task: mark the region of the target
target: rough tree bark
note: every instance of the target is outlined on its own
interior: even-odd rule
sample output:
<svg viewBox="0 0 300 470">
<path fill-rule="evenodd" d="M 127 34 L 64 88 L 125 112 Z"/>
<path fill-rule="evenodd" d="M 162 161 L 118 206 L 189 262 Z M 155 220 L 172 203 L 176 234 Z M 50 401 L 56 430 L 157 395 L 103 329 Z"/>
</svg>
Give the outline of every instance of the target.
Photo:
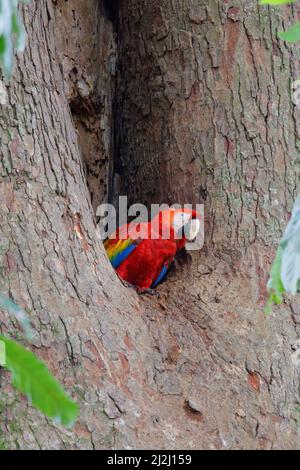
<svg viewBox="0 0 300 470">
<path fill-rule="evenodd" d="M 298 435 L 299 371 L 291 358 L 299 333 L 300 302 L 288 302 L 267 319 L 262 312 L 267 274 L 280 231 L 287 219 L 298 180 L 296 165 L 299 131 L 289 95 L 289 82 L 299 61 L 297 53 L 276 40 L 277 28 L 282 27 L 279 16 L 257 6 L 257 2 L 203 2 L 199 0 L 128 0 L 109 12 L 99 0 L 42 0 L 24 8 L 28 42 L 25 54 L 19 57 L 13 80 L 7 87 L 8 104 L 1 109 L 0 124 L 1 154 L 0 215 L 1 287 L 29 313 L 36 331 L 33 350 L 48 363 L 49 367 L 81 405 L 80 418 L 72 431 L 59 428 L 36 412 L 10 388 L 7 374 L 1 380 L 1 444 L 8 448 L 300 448 Z M 207 221 L 205 249 L 188 264 L 179 265 L 160 289 L 161 299 L 139 298 L 119 282 L 108 262 L 96 230 L 93 210 L 109 191 L 112 200 L 120 193 L 128 194 L 131 202 L 205 202 Z M 1 312 L 1 329 L 18 338 L 19 330 L 5 312 Z"/>
</svg>

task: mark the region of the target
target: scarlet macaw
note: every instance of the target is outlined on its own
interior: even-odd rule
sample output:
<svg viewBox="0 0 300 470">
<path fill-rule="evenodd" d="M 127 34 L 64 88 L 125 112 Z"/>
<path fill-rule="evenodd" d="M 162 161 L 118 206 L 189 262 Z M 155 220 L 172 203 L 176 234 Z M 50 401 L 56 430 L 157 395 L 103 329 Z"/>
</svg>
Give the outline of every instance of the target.
<svg viewBox="0 0 300 470">
<path fill-rule="evenodd" d="M 164 279 L 173 260 L 177 252 L 181 250 L 185 245 L 187 240 L 193 240 L 199 231 L 200 225 L 200 216 L 196 211 L 188 209 L 169 209 L 160 212 L 151 222 L 135 223 L 126 224 L 122 226 L 104 242 L 108 257 L 121 279 L 134 286 L 141 292 L 146 291 L 150 292 L 154 288 Z"/>
</svg>

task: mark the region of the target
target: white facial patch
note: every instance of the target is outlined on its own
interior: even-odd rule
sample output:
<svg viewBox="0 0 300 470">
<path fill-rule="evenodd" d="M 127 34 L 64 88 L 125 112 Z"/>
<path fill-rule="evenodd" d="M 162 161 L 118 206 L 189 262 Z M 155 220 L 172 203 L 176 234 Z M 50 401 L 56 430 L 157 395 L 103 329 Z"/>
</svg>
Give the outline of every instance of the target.
<svg viewBox="0 0 300 470">
<path fill-rule="evenodd" d="M 191 219 L 191 214 L 186 213 L 182 212 L 178 212 L 174 217 L 174 221 L 173 224 L 175 232 L 179 232 Z"/>
</svg>

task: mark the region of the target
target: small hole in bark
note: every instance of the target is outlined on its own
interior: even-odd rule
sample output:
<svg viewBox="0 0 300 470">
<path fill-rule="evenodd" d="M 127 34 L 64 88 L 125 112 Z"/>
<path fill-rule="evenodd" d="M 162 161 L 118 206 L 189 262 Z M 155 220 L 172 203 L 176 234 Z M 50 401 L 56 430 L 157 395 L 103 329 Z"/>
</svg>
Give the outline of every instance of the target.
<svg viewBox="0 0 300 470">
<path fill-rule="evenodd" d="M 184 404 L 184 408 L 185 412 L 189 419 L 200 422 L 202 422 L 204 418 L 203 414 L 196 404 L 194 404 L 193 400 L 186 400 Z"/>
</svg>

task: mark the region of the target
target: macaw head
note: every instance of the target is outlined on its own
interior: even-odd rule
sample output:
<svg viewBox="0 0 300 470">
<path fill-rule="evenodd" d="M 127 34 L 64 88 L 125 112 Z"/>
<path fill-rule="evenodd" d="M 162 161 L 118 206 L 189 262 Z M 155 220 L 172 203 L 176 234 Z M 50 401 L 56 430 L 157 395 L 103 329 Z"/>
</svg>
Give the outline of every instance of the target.
<svg viewBox="0 0 300 470">
<path fill-rule="evenodd" d="M 195 239 L 199 232 L 200 228 L 200 216 L 195 210 L 184 209 L 180 210 L 174 210 L 173 224 L 174 230 L 176 234 L 184 236 L 187 240 L 192 241 Z"/>
<path fill-rule="evenodd" d="M 200 215 L 197 211 L 189 209 L 177 209 L 169 208 L 171 209 L 164 210 L 159 213 L 153 221 L 159 220 L 160 231 L 164 236 L 164 232 L 169 230 L 171 237 L 174 236 L 174 238 L 183 239 L 190 241 L 194 241 L 199 232 L 200 228 Z"/>
</svg>

